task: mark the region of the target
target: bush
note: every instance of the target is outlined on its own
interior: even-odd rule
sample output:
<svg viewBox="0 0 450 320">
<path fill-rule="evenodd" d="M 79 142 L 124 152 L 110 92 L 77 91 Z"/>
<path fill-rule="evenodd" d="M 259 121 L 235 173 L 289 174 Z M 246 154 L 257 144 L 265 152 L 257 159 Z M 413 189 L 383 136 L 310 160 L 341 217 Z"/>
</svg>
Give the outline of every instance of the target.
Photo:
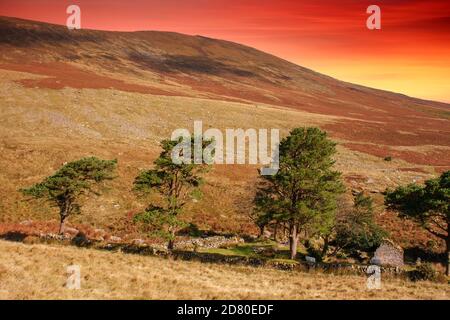
<svg viewBox="0 0 450 320">
<path fill-rule="evenodd" d="M 86 235 L 86 234 L 80 231 L 72 240 L 72 244 L 79 247 L 88 247 L 91 243 L 91 242 Z"/>
<path fill-rule="evenodd" d="M 356 195 L 354 199 L 354 204 L 352 208 L 344 210 L 337 218 L 336 227 L 335 226 L 336 233 L 334 243 L 337 247 L 351 254 L 359 250 L 366 252 L 372 251 L 380 245 L 383 239 L 387 237 L 388 235 L 386 231 L 376 224 L 372 198 L 361 192 Z"/>
<path fill-rule="evenodd" d="M 424 263 L 417 266 L 415 270 L 409 272 L 409 276 L 412 281 L 426 281 L 424 280 L 431 281 L 436 281 L 438 277 L 438 275 L 433 266 L 431 263 Z"/>
<path fill-rule="evenodd" d="M 387 162 L 392 161 L 392 157 L 390 156 L 386 156 L 384 159 L 384 161 L 389 161 Z"/>
</svg>

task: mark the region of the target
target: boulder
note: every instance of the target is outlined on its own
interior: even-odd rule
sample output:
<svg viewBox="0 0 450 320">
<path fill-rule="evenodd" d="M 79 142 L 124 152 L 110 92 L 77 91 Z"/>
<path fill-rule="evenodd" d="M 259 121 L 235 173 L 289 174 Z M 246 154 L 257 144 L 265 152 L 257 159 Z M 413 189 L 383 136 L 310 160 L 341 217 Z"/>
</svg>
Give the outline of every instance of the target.
<svg viewBox="0 0 450 320">
<path fill-rule="evenodd" d="M 371 261 L 371 263 L 383 266 L 404 267 L 404 253 L 402 247 L 396 246 L 393 242 L 388 240 L 384 240 L 381 245 L 377 248 Z"/>
<path fill-rule="evenodd" d="M 306 256 L 305 259 L 308 264 L 316 264 L 316 259 L 314 257 Z"/>
<path fill-rule="evenodd" d="M 115 236 L 110 236 L 109 239 L 109 241 L 114 242 L 121 242 L 122 240 L 122 238 Z"/>
<path fill-rule="evenodd" d="M 146 242 L 142 239 L 134 239 L 130 242 L 132 242 L 132 244 L 137 245 L 144 245 L 145 243 Z"/>
</svg>

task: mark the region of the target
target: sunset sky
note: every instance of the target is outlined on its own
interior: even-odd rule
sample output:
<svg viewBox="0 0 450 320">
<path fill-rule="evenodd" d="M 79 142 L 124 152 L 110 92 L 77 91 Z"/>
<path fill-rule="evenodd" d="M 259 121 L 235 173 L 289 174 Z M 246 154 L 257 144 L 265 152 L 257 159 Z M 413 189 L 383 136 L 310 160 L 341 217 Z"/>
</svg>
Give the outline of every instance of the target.
<svg viewBox="0 0 450 320">
<path fill-rule="evenodd" d="M 129 1 L 109 0 L 0 0 L 0 15 L 17 17 L 61 24 L 65 24 L 67 18 L 66 9 L 69 4 L 78 4 L 81 8 L 82 28 L 125 31 L 144 30 L 164 30 L 206 36 L 239 42 L 276 55 L 301 65 L 342 80 L 403 93 L 417 97 L 450 102 L 450 0 L 385 0 L 381 1 L 351 0 L 235 0 L 133 0 Z M 380 5 L 382 15 L 382 30 L 368 30 L 366 26 L 366 8 L 372 4 Z"/>
</svg>

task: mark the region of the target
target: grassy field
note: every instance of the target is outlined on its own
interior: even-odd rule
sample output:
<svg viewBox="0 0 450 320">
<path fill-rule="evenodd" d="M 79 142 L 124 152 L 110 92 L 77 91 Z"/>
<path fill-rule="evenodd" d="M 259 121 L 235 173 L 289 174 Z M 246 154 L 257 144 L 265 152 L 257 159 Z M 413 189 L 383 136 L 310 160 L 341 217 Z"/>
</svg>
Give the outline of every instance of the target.
<svg viewBox="0 0 450 320">
<path fill-rule="evenodd" d="M 301 273 L 259 268 L 206 264 L 191 262 L 166 260 L 161 258 L 130 255 L 70 247 L 39 245 L 29 245 L 0 241 L 0 299 L 450 299 L 450 285 L 427 282 L 413 282 L 397 279 L 382 279 L 382 288 L 378 290 L 367 290 L 365 277 L 344 275 L 339 276 L 315 273 Z M 72 290 L 65 288 L 68 265 L 79 265 L 81 269 L 81 290 Z"/>
</svg>

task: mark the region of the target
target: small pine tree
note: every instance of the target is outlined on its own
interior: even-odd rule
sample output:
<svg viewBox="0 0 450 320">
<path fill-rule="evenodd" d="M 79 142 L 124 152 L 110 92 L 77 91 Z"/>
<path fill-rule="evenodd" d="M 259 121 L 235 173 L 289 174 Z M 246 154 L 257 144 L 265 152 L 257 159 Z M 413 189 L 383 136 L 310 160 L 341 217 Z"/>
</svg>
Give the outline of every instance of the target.
<svg viewBox="0 0 450 320">
<path fill-rule="evenodd" d="M 80 213 L 81 206 L 79 202 L 82 196 L 90 192 L 99 193 L 94 190 L 94 186 L 105 180 L 110 180 L 114 178 L 113 173 L 117 164 L 117 160 L 101 160 L 95 157 L 88 157 L 67 164 L 62 167 L 54 174 L 46 178 L 41 182 L 30 187 L 19 190 L 25 195 L 37 199 L 44 199 L 54 204 L 59 208 L 60 223 L 59 234 L 63 233 L 66 220 L 70 215 Z"/>
<path fill-rule="evenodd" d="M 146 170 L 142 171 L 135 179 L 134 184 L 134 190 L 138 195 L 143 196 L 150 195 L 156 193 L 163 202 L 162 206 L 149 205 L 145 211 L 136 215 L 134 220 L 142 225 L 154 235 L 164 238 L 168 240 L 168 249 L 173 250 L 176 232 L 184 227 L 185 223 L 178 218 L 188 199 L 193 198 L 197 199 L 201 197 L 201 193 L 199 188 L 203 180 L 201 176 L 207 169 L 207 164 L 195 164 L 193 160 L 194 153 L 192 149 L 192 153 L 191 163 L 174 163 L 172 157 L 172 153 L 181 142 L 181 139 L 177 141 L 164 140 L 160 143 L 163 150 L 160 155 L 154 162 L 154 169 Z M 211 142 L 212 141 L 203 141 L 203 148 Z M 195 145 L 192 138 L 191 146 Z"/>
</svg>

